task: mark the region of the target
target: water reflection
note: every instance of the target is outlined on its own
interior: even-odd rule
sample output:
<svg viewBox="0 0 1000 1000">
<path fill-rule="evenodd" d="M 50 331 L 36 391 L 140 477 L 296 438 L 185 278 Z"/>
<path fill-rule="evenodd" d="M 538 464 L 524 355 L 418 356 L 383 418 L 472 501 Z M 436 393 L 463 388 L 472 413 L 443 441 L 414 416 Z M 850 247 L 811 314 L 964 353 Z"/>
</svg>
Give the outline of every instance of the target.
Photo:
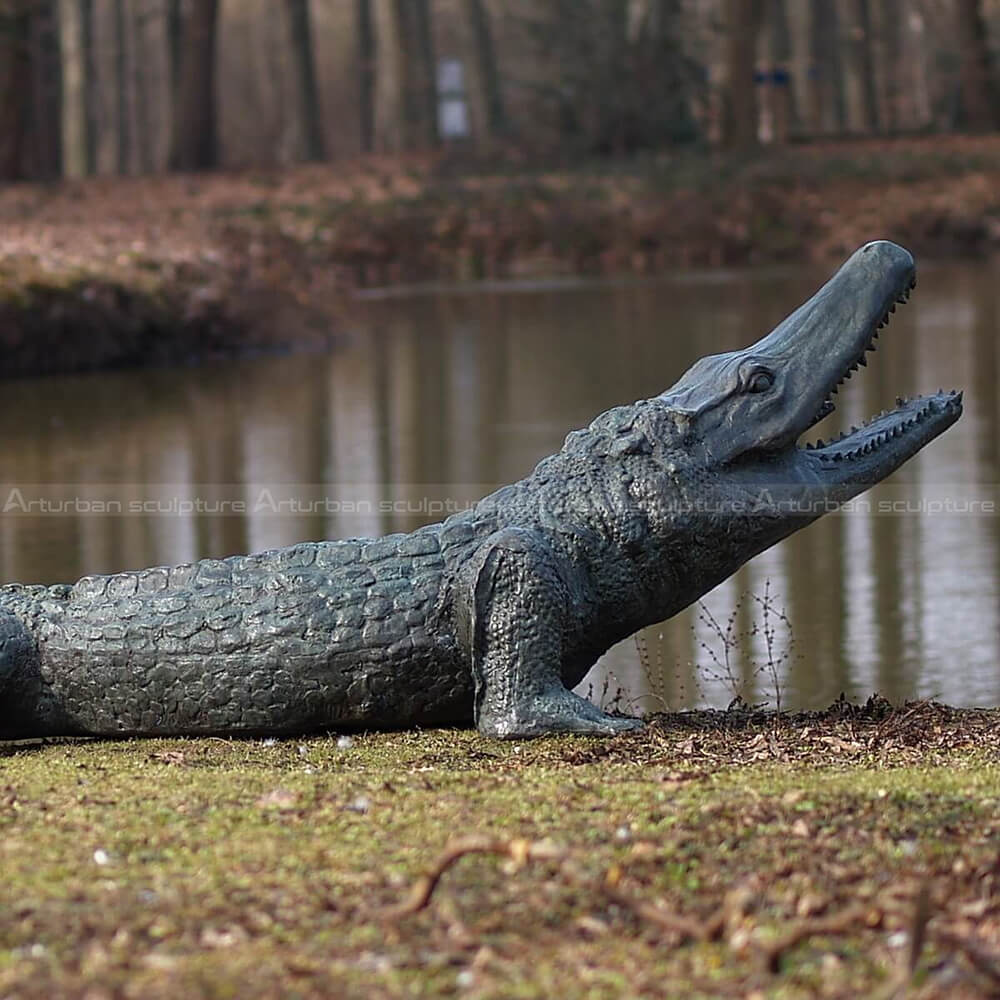
<svg viewBox="0 0 1000 1000">
<path fill-rule="evenodd" d="M 369 535 L 412 528 L 520 476 L 603 408 L 662 391 L 699 355 L 745 346 L 815 290 L 824 273 L 705 274 L 688 281 L 438 294 L 369 302 L 349 341 L 335 353 L 175 370 L 5 382 L 0 572 L 6 581 L 72 580 L 83 574 L 279 546 L 305 538 Z M 997 521 L 990 516 L 878 512 L 928 499 L 992 500 L 1000 469 L 997 335 L 1000 307 L 995 268 L 925 267 L 913 306 L 898 313 L 865 377 L 852 382 L 830 424 L 849 425 L 892 403 L 895 395 L 957 385 L 967 388 L 964 420 L 849 513 L 826 518 L 751 562 L 697 607 L 611 651 L 583 687 L 644 696 L 646 705 L 726 704 L 739 684 L 748 700 L 773 700 L 776 682 L 787 706 L 818 706 L 843 693 L 860 698 L 876 690 L 895 698 L 934 695 L 962 705 L 1000 703 Z M 777 680 L 770 673 L 759 598 L 767 591 L 786 613 L 796 640 L 790 656 L 783 655 L 786 626 L 772 614 Z M 75 499 L 71 514 L 40 514 L 36 499 Z M 86 512 L 115 497 L 125 504 L 122 515 Z M 152 504 L 158 515 L 128 514 L 129 504 Z"/>
</svg>

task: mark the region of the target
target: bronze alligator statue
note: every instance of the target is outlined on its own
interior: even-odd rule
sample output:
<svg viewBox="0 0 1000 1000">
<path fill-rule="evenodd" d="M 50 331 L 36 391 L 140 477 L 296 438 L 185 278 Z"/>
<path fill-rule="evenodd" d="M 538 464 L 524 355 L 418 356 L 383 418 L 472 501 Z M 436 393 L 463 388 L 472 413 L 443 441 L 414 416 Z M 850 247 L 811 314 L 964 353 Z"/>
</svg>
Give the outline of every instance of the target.
<svg viewBox="0 0 1000 1000">
<path fill-rule="evenodd" d="M 524 478 L 440 523 L 384 538 L 304 543 L 276 551 L 86 578 L 71 586 L 7 586 L 0 590 L 0 739 L 53 735 L 286 734 L 337 728 L 393 728 L 474 722 L 484 734 L 509 738 L 568 732 L 610 734 L 638 726 L 638 720 L 609 716 L 570 690 L 613 643 L 688 606 L 758 553 L 889 474 L 960 417 L 960 392 L 910 399 L 833 442 L 801 446 L 798 439 L 832 410 L 836 389 L 864 360 L 889 315 L 915 284 L 911 254 L 887 241 L 859 249 L 824 287 L 762 340 L 745 350 L 701 359 L 664 394 L 605 412 Z"/>
</svg>

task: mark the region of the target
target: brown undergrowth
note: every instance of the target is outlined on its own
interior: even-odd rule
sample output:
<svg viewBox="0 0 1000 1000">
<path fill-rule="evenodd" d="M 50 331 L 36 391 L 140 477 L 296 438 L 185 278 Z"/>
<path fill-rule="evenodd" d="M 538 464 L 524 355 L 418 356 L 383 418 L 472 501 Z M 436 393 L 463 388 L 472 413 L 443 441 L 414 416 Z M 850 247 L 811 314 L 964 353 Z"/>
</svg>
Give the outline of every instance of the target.
<svg viewBox="0 0 1000 1000">
<path fill-rule="evenodd" d="M 685 151 L 637 161 L 591 163 L 568 169 L 498 168 L 441 157 L 369 160 L 276 172 L 140 178 L 102 178 L 53 186 L 15 185 L 0 190 L 0 337 L 7 374 L 184 360 L 212 355 L 326 344 L 344 325 L 356 287 L 413 282 L 564 275 L 655 274 L 678 268 L 840 258 L 866 239 L 887 236 L 929 256 L 982 256 L 1000 248 L 1000 137 L 950 137 L 789 147 L 748 158 Z"/>
</svg>

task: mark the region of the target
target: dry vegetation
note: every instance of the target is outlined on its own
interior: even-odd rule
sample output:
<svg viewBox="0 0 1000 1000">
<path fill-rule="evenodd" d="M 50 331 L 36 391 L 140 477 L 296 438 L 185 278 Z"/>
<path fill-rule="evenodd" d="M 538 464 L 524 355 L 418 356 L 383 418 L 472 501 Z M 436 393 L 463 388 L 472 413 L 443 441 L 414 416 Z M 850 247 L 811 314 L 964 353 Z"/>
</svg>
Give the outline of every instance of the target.
<svg viewBox="0 0 1000 1000">
<path fill-rule="evenodd" d="M 130 364 L 286 347 L 307 340 L 325 342 L 343 323 L 355 287 L 416 281 L 578 274 L 657 273 L 682 267 L 839 258 L 869 237 L 890 237 L 908 245 L 921 256 L 984 255 L 1000 247 L 1000 138 L 941 138 L 817 145 L 741 158 L 689 154 L 567 170 L 481 169 L 443 159 L 379 160 L 275 172 L 70 182 L 54 187 L 23 184 L 0 191 L 0 316 L 7 373 Z"/>
<path fill-rule="evenodd" d="M 167 740 L 113 743 L 91 742 L 7 748 L 0 791 L 4 880 L 0 989 L 3 997 L 453 996 L 502 997 L 587 996 L 980 997 L 1000 990 L 1000 765 L 997 712 L 958 711 L 923 702 L 895 710 L 875 699 L 861 709 L 840 702 L 824 713 L 779 718 L 754 713 L 698 713 L 661 717 L 642 733 L 605 742 L 563 738 L 513 745 L 487 742 L 471 732 L 433 732 L 282 741 Z"/>
</svg>

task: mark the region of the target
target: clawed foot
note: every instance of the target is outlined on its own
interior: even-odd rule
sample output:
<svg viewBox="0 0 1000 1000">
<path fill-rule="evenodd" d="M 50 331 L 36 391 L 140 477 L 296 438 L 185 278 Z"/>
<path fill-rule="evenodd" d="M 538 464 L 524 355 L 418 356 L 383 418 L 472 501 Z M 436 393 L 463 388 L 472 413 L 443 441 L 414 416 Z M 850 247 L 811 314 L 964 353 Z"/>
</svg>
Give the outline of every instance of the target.
<svg viewBox="0 0 1000 1000">
<path fill-rule="evenodd" d="M 518 739 L 539 737 L 545 735 L 570 733 L 609 736 L 642 728 L 644 724 L 640 719 L 608 715 L 588 701 L 564 689 L 544 695 L 540 695 L 515 705 L 508 714 L 482 715 L 478 722 L 478 729 L 482 734 L 502 739 Z"/>
</svg>

